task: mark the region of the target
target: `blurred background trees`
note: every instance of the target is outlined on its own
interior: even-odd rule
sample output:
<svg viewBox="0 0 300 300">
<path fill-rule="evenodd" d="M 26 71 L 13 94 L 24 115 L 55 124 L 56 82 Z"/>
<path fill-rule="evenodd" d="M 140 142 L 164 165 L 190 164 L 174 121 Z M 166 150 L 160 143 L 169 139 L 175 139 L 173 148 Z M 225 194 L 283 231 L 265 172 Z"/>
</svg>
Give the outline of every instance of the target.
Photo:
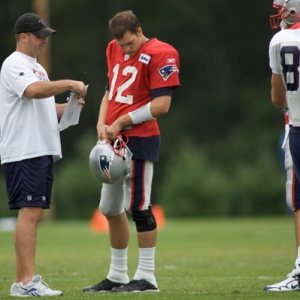
<svg viewBox="0 0 300 300">
<path fill-rule="evenodd" d="M 276 31 L 270 29 L 269 16 L 275 13 L 271 1 L 254 0 L 248 5 L 235 0 L 229 2 L 218 0 L 203 1 L 193 0 L 180 1 L 166 0 L 139 1 L 134 0 L 49 0 L 49 26 L 57 30 L 57 34 L 50 38 L 51 56 L 51 80 L 67 78 L 81 80 L 83 73 L 87 72 L 85 80 L 89 87 L 85 108 L 82 112 L 79 125 L 71 127 L 61 133 L 64 158 L 55 164 L 54 205 L 52 211 L 56 218 L 89 218 L 98 205 L 101 185 L 92 175 L 88 163 L 89 153 L 98 138 L 95 130 L 100 102 L 104 93 L 106 80 L 106 67 L 105 48 L 111 39 L 107 26 L 109 19 L 119 11 L 130 9 L 136 14 L 142 24 L 144 35 L 149 38 L 154 37 L 171 44 L 179 51 L 181 58 L 181 67 L 180 71 L 181 87 L 174 91 L 171 110 L 167 115 L 158 120 L 162 135 L 162 144 L 160 162 L 154 166 L 153 201 L 163 206 L 168 217 L 223 216 L 238 216 L 272 214 L 285 214 L 287 210 L 285 203 L 285 177 L 282 166 L 279 138 L 284 128 L 283 114 L 270 103 L 270 71 L 268 63 L 268 43 Z M 0 0 L 0 24 L 1 28 L 0 63 L 15 49 L 14 24 L 17 18 L 25 12 L 34 11 L 30 0 Z M 14 215 L 7 207 L 7 198 L 2 171 L 0 177 L 0 217 Z M 65 102 L 67 94 L 56 96 L 57 102 Z"/>
</svg>

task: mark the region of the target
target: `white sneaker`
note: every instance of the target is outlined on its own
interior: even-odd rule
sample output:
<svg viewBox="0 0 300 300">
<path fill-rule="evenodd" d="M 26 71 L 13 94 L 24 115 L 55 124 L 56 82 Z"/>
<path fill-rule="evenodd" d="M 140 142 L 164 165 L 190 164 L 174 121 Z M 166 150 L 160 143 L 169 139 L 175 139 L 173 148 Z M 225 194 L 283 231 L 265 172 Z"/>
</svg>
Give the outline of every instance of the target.
<svg viewBox="0 0 300 300">
<path fill-rule="evenodd" d="M 18 288 L 19 288 L 20 283 L 14 283 L 11 285 L 10 292 L 10 296 L 18 296 L 19 292 Z"/>
<path fill-rule="evenodd" d="M 299 291 L 300 289 L 298 281 L 296 278 L 296 276 L 294 274 L 294 269 L 291 273 L 287 274 L 287 279 L 286 279 L 281 282 L 270 285 L 264 287 L 264 291 L 273 292 L 295 291 Z"/>
<path fill-rule="evenodd" d="M 47 284 L 44 281 L 43 283 L 43 279 L 40 275 L 36 274 L 37 275 L 34 275 L 31 281 L 24 285 L 21 283 L 14 283 L 11 287 L 11 296 L 20 297 L 27 297 L 34 296 L 38 297 L 49 296 L 58 296 L 62 295 L 62 292 L 58 290 L 53 290 L 49 288 Z"/>
<path fill-rule="evenodd" d="M 300 277 L 300 260 L 298 257 L 295 262 L 295 266 L 293 272 L 295 276 Z"/>
</svg>

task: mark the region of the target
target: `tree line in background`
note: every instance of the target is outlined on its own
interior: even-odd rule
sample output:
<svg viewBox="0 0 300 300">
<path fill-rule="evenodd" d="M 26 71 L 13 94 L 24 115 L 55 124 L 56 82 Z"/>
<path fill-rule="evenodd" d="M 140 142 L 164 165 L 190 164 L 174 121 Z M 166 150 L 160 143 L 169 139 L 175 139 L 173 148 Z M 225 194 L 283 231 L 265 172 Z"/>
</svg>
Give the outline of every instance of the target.
<svg viewBox="0 0 300 300">
<path fill-rule="evenodd" d="M 279 139 L 284 127 L 283 115 L 272 106 L 270 99 L 270 72 L 268 64 L 268 43 L 275 32 L 270 29 L 268 18 L 274 12 L 271 1 L 253 1 L 241 11 L 240 1 L 234 0 L 229 3 L 219 0 L 204 1 L 190 0 L 184 1 L 156 0 L 143 4 L 137 0 L 84 0 L 50 0 L 50 24 L 58 33 L 51 37 L 51 80 L 69 78 L 81 80 L 82 74 L 87 71 L 85 81 L 89 86 L 85 107 L 82 112 L 79 125 L 69 128 L 61 134 L 63 153 L 63 159 L 55 164 L 54 203 L 53 211 L 57 218 L 89 218 L 99 202 L 101 185 L 93 176 L 89 168 L 88 160 L 89 154 L 97 139 L 96 126 L 100 102 L 105 91 L 106 75 L 105 48 L 110 39 L 107 27 L 109 19 L 118 11 L 132 9 L 141 22 L 144 34 L 149 38 L 154 37 L 171 44 L 179 51 L 181 59 L 180 77 L 182 86 L 173 92 L 171 111 L 158 121 L 161 129 L 162 139 L 160 162 L 154 165 L 153 202 L 163 205 L 167 216 L 174 217 L 221 216 L 238 216 L 286 213 L 285 196 L 285 178 L 280 157 Z M 30 0 L 1 0 L 0 5 L 1 26 L 0 53 L 1 62 L 16 48 L 13 27 L 16 20 L 21 14 L 32 10 Z M 7 209 L 7 198 L 2 171 L 0 177 L 0 217 L 14 215 Z M 56 98 L 58 102 L 64 102 L 67 95 L 61 95 Z"/>
</svg>

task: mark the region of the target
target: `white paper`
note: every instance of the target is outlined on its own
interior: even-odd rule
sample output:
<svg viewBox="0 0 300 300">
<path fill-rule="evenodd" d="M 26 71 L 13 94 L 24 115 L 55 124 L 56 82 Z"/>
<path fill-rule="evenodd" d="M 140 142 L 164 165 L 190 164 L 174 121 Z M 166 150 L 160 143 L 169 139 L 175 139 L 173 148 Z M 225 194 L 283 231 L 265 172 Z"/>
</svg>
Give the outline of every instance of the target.
<svg viewBox="0 0 300 300">
<path fill-rule="evenodd" d="M 59 130 L 61 131 L 69 127 L 69 126 L 76 125 L 79 123 L 80 114 L 81 110 L 81 105 L 78 104 L 78 98 L 76 93 L 71 93 L 66 107 L 60 120 L 59 125 Z"/>
</svg>

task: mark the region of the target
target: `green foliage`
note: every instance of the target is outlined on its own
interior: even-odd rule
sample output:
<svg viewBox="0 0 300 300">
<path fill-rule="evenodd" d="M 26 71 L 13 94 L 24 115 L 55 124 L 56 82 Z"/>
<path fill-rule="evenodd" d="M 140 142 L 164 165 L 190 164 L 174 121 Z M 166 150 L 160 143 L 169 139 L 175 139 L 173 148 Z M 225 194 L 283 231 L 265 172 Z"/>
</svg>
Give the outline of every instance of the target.
<svg viewBox="0 0 300 300">
<path fill-rule="evenodd" d="M 132 293 L 124 295 L 113 293 L 98 294 L 82 292 L 82 287 L 99 282 L 107 276 L 111 256 L 108 235 L 92 233 L 89 229 L 87 221 L 41 222 L 38 232 L 35 271 L 42 275 L 51 288 L 63 290 L 63 299 L 125 299 L 137 300 L 144 299 L 160 299 L 186 300 L 195 299 L 215 300 L 234 299 L 251 300 L 276 299 L 299 299 L 299 293 L 269 293 L 263 292 L 263 286 L 283 280 L 292 269 L 294 264 L 295 252 L 294 231 L 293 221 L 291 217 L 271 218 L 226 218 L 210 219 L 202 218 L 185 220 L 167 219 L 165 227 L 159 230 L 156 251 L 155 275 L 160 289 L 160 293 Z M 15 258 L 13 242 L 13 232 L 0 232 L 0 249 L 1 257 L 0 280 L 0 299 L 9 299 L 9 289 L 14 279 L 15 267 Z M 132 223 L 130 229 L 131 236 L 128 254 L 128 273 L 131 279 L 136 269 L 138 252 L 134 227 Z"/>
<path fill-rule="evenodd" d="M 60 165 L 59 161 L 56 163 L 58 168 L 55 168 L 55 182 L 54 186 L 55 216 L 60 219 L 63 218 L 69 219 L 90 218 L 92 214 L 99 204 L 101 184 L 94 176 L 91 171 L 89 165 L 89 156 L 90 152 L 96 143 L 96 134 L 88 131 L 85 136 L 80 138 L 76 142 L 74 152 L 76 154 L 71 154 L 66 163 Z M 66 157 L 69 155 L 66 152 Z"/>
<path fill-rule="evenodd" d="M 186 141 L 178 143 L 182 146 L 176 150 L 176 153 L 173 153 L 166 170 L 166 174 L 162 185 L 161 202 L 168 216 L 181 216 L 181 217 L 216 214 L 217 215 L 224 213 L 226 210 L 226 201 L 225 203 L 226 196 L 229 192 L 229 181 L 225 174 L 213 167 L 207 156 L 196 145 Z M 218 203 L 215 203 L 216 199 L 218 199 Z"/>
<path fill-rule="evenodd" d="M 230 172 L 218 165 L 218 161 L 212 156 L 194 143 L 187 141 L 180 142 L 181 147 L 176 150 L 176 153 L 173 152 L 166 170 L 166 174 L 162 183 L 160 202 L 165 209 L 167 215 L 179 217 L 227 215 L 245 215 L 286 213 L 284 203 L 284 179 L 282 171 L 279 167 L 278 158 L 265 149 L 260 149 L 251 161 L 240 161 L 232 165 Z"/>
</svg>

